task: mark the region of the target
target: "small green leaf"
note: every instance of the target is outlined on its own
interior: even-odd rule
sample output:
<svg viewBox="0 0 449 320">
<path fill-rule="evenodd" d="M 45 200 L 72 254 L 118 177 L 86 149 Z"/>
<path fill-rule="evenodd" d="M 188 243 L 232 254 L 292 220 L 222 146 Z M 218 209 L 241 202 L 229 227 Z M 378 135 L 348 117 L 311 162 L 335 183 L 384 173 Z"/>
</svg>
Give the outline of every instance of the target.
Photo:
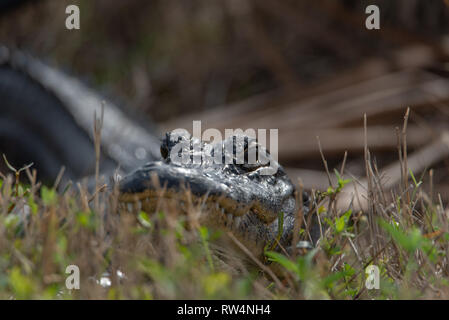
<svg viewBox="0 0 449 320">
<path fill-rule="evenodd" d="M 12 290 L 15 294 L 17 299 L 30 299 L 33 291 L 34 291 L 34 285 L 30 277 L 23 275 L 18 267 L 14 267 L 11 271 L 9 275 L 9 284 Z"/>
<path fill-rule="evenodd" d="M 38 206 L 34 200 L 30 195 L 28 198 L 28 204 L 30 207 L 31 211 L 33 215 L 37 214 L 38 208 Z"/>
<path fill-rule="evenodd" d="M 138 220 L 142 225 L 143 226 L 147 228 L 151 228 L 152 226 L 152 224 L 146 212 L 142 211 L 140 211 L 140 213 L 138 215 Z"/>
<path fill-rule="evenodd" d="M 207 296 L 212 296 L 220 292 L 221 292 L 227 288 L 231 280 L 229 274 L 222 272 L 217 272 L 219 273 L 215 273 L 207 275 L 202 279 L 203 285 L 204 290 Z"/>
<path fill-rule="evenodd" d="M 199 229 L 200 235 L 203 240 L 208 240 L 209 232 L 209 231 L 206 226 L 201 226 Z"/>
<path fill-rule="evenodd" d="M 48 188 L 45 186 L 43 186 L 41 190 L 41 196 L 42 200 L 45 205 L 50 206 L 56 204 L 57 196 L 56 191 L 53 189 Z"/>
<path fill-rule="evenodd" d="M 299 269 L 297 264 L 289 259 L 285 256 L 279 253 L 272 251 L 266 251 L 265 254 L 267 256 L 269 261 L 277 262 L 278 263 L 282 266 L 289 271 L 299 275 Z"/>
<path fill-rule="evenodd" d="M 400 246 L 410 253 L 412 253 L 417 249 L 423 248 L 429 241 L 422 235 L 420 230 L 416 227 L 411 229 L 407 233 L 401 229 L 399 225 L 392 224 L 387 222 L 383 220 L 380 220 L 380 224 L 392 237 Z"/>
<path fill-rule="evenodd" d="M 345 228 L 345 223 L 344 216 L 342 216 L 338 218 L 337 217 L 335 225 L 336 229 L 337 234 L 338 233 L 341 233 Z"/>
<path fill-rule="evenodd" d="M 409 169 L 409 172 L 412 179 L 414 183 L 415 187 L 419 187 L 422 183 L 422 181 L 418 182 L 417 181 L 411 169 Z"/>
</svg>

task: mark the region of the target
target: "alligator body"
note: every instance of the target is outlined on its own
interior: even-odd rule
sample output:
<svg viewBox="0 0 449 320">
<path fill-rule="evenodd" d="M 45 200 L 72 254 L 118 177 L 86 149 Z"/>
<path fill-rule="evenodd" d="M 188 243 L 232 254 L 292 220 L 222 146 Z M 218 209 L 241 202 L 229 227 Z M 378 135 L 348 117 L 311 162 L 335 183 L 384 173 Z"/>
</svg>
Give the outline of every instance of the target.
<svg viewBox="0 0 449 320">
<path fill-rule="evenodd" d="M 184 195 L 189 194 L 194 203 L 202 205 L 201 221 L 208 226 L 231 232 L 256 255 L 260 257 L 267 243 L 288 249 L 291 244 L 295 215 L 299 209 L 295 196 L 295 188 L 281 166 L 271 158 L 270 163 L 275 163 L 278 169 L 273 175 L 261 175 L 265 165 L 260 162 L 249 164 L 247 151 L 262 148 L 256 141 L 248 137 L 235 137 L 213 144 L 202 144 L 199 153 L 202 162 L 182 164 L 174 160 L 172 154 L 175 146 L 181 141 L 189 144 L 200 143 L 190 137 L 167 134 L 161 144 L 148 123 L 140 121 L 107 100 L 104 106 L 104 122 L 102 132 L 102 151 L 100 167 L 105 175 L 112 175 L 119 166 L 123 174 L 140 167 L 124 177 L 119 184 L 121 204 L 140 206 L 150 213 L 154 211 L 160 194 L 158 188 L 164 188 L 164 196 L 178 201 L 180 209 L 187 200 Z M 65 177 L 76 180 L 94 174 L 95 158 L 92 129 L 95 109 L 99 113 L 103 98 L 77 80 L 26 55 L 0 47 L 0 152 L 5 153 L 13 164 L 20 165 L 33 162 L 41 180 L 52 182 L 62 166 L 66 167 Z M 215 150 L 224 150 L 221 162 L 212 161 Z M 241 150 L 245 155 L 243 163 L 237 162 L 237 150 Z M 229 164 L 224 161 L 227 156 L 233 159 Z M 190 150 L 189 158 L 195 158 L 194 151 Z"/>
<path fill-rule="evenodd" d="M 101 140 L 102 150 L 100 167 L 106 176 L 119 167 L 124 172 L 128 172 L 138 166 L 159 158 L 159 140 L 151 130 L 149 125 L 131 116 L 129 111 L 123 110 L 111 101 L 105 101 L 103 97 L 87 87 L 80 81 L 44 64 L 28 55 L 0 46 L 0 152 L 6 154 L 11 163 L 20 166 L 33 162 L 38 172 L 39 179 L 48 182 L 53 182 L 62 166 L 66 167 L 65 176 L 69 179 L 77 180 L 93 174 L 95 169 L 95 156 L 93 138 L 93 129 L 94 111 L 99 115 L 103 101 L 104 103 L 104 121 Z"/>
</svg>

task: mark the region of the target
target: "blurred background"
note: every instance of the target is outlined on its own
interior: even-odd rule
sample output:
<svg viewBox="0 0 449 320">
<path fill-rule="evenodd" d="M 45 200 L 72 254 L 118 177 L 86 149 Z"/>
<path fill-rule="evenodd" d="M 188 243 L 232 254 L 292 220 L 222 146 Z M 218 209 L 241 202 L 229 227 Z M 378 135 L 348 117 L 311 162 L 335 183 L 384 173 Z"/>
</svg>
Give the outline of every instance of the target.
<svg viewBox="0 0 449 320">
<path fill-rule="evenodd" d="M 406 108 L 411 107 L 407 138 L 410 166 L 419 175 L 435 167 L 434 182 L 443 196 L 449 195 L 449 141 L 447 131 L 449 127 L 449 2 L 441 0 L 313 0 L 116 0 L 47 0 L 25 1 L 3 0 L 3 9 L 0 15 L 0 42 L 29 52 L 43 60 L 76 76 L 98 90 L 147 115 L 158 125 L 159 132 L 181 127 L 191 130 L 193 120 L 202 120 L 204 128 L 279 128 L 279 159 L 294 179 L 299 176 L 307 188 L 325 189 L 328 184 L 316 137 L 318 135 L 330 169 L 340 167 L 347 150 L 346 171 L 356 177 L 365 176 L 363 114 L 367 115 L 367 138 L 375 163 L 386 170 L 385 185 L 394 184 L 400 177 L 394 167 L 398 159 L 396 127 L 402 128 Z M 81 29 L 68 31 L 65 27 L 65 7 L 70 4 L 80 5 Z M 380 30 L 367 30 L 365 7 L 375 3 L 380 9 Z"/>
</svg>

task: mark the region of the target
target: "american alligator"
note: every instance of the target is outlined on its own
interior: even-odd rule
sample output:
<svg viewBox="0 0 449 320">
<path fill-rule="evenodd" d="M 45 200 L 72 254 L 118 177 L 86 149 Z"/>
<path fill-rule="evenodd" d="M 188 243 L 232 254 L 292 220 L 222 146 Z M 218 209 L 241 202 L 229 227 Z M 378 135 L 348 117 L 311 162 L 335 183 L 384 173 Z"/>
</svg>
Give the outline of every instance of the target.
<svg viewBox="0 0 449 320">
<path fill-rule="evenodd" d="M 257 257 L 262 256 L 264 248 L 271 244 L 278 248 L 277 240 L 286 250 L 290 249 L 295 219 L 298 209 L 295 188 L 282 167 L 273 159 L 261 161 L 259 157 L 255 163 L 248 160 L 251 152 L 269 157 L 269 153 L 253 138 L 241 135 L 234 135 L 222 141 L 211 143 L 203 143 L 189 135 L 180 135 L 174 132 L 168 132 L 161 145 L 162 161 L 150 162 L 126 176 L 119 183 L 119 201 L 128 205 L 130 209 L 134 208 L 143 209 L 148 212 L 154 212 L 160 197 L 177 200 L 182 210 L 186 211 L 190 200 L 194 206 L 199 206 L 204 214 L 200 216 L 200 221 L 207 226 L 233 232 Z M 278 168 L 274 174 L 263 174 L 268 165 Z M 183 143 L 187 148 L 183 150 L 174 146 Z M 185 163 L 182 159 L 182 152 L 188 152 Z M 308 204 L 308 197 L 304 192 L 303 201 Z M 200 161 L 193 161 L 194 155 L 199 156 Z M 200 146 L 195 154 L 194 144 Z M 307 205 L 303 208 L 307 216 L 308 209 Z M 219 150 L 221 156 L 214 157 Z M 316 240 L 315 233 L 312 240 Z"/>
<path fill-rule="evenodd" d="M 176 137 L 169 132 L 161 142 L 150 128 L 151 122 L 142 122 L 108 100 L 105 105 L 102 145 L 101 167 L 105 175 L 111 175 L 120 166 L 122 174 L 139 167 L 119 181 L 120 203 L 141 206 L 149 212 L 153 212 L 157 201 L 158 187 L 153 176 L 165 190 L 164 197 L 177 200 L 183 209 L 188 189 L 194 203 L 203 202 L 202 222 L 211 227 L 230 231 L 257 256 L 261 255 L 266 244 L 280 244 L 288 250 L 291 243 L 295 217 L 298 208 L 295 196 L 295 187 L 280 165 L 274 175 L 261 175 L 264 166 L 260 161 L 250 165 L 246 159 L 242 165 L 234 161 L 228 164 L 219 164 L 209 160 L 208 156 L 213 156 L 217 146 L 224 149 L 223 160 L 228 149 L 232 151 L 232 157 L 236 157 L 235 151 L 241 147 L 245 151 L 261 148 L 256 141 L 248 137 L 233 137 L 213 145 L 203 144 L 200 152 L 205 160 L 197 164 L 182 164 L 173 160 L 171 154 L 174 147 L 180 141 L 196 143 L 191 137 Z M 79 179 L 93 174 L 95 161 L 92 130 L 94 110 L 99 110 L 103 98 L 89 89 L 79 81 L 22 53 L 0 48 L 0 152 L 6 153 L 13 163 L 27 163 L 33 161 L 43 180 L 53 180 L 63 164 L 66 168 L 66 178 Z"/>
</svg>

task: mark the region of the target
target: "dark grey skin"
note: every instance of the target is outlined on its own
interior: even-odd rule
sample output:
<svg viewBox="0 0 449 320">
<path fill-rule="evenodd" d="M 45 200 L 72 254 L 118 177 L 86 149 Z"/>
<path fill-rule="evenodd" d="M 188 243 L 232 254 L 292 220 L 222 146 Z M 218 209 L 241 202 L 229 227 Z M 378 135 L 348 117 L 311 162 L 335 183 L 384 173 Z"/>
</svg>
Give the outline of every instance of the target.
<svg viewBox="0 0 449 320">
<path fill-rule="evenodd" d="M 0 46 L 0 153 L 4 153 L 15 167 L 19 167 L 34 162 L 33 168 L 37 169 L 39 180 L 52 184 L 62 166 L 65 166 L 65 178 L 74 180 L 93 175 L 95 171 L 95 157 L 93 137 L 94 111 L 99 115 L 104 98 L 77 79 L 55 69 L 24 53 Z M 129 172 L 140 165 L 160 158 L 159 151 L 160 141 L 151 129 L 154 125 L 149 121 L 142 121 L 145 117 L 138 115 L 134 116 L 127 110 L 119 107 L 111 101 L 106 100 L 104 104 L 104 121 L 101 140 L 102 150 L 100 168 L 105 176 L 111 175 L 118 167 L 122 173 Z M 1 159 L 0 168 L 6 170 Z"/>
<path fill-rule="evenodd" d="M 201 219 L 203 223 L 214 228 L 232 232 L 255 256 L 262 257 L 265 246 L 281 249 L 277 242 L 287 251 L 291 249 L 295 218 L 299 209 L 295 188 L 282 167 L 268 153 L 269 163 L 258 161 L 252 164 L 248 164 L 248 153 L 256 151 L 260 148 L 265 151 L 253 138 L 242 136 L 234 136 L 219 142 L 208 144 L 187 136 L 179 137 L 168 132 L 161 145 L 162 161 L 150 162 L 123 178 L 119 185 L 120 196 L 119 200 L 123 203 L 137 203 L 139 207 L 149 211 L 155 211 L 156 190 L 164 190 L 168 198 L 183 200 L 187 189 L 195 203 L 203 203 L 205 211 Z M 184 142 L 188 147 L 191 162 L 183 164 L 179 159 L 171 159 L 182 154 L 173 151 L 177 144 Z M 196 153 L 202 156 L 201 160 L 193 164 L 194 150 L 193 146 L 196 142 L 201 147 Z M 271 164 L 277 167 L 276 173 L 269 175 L 261 173 Z M 308 210 L 308 197 L 305 193 L 303 197 L 304 203 L 303 208 L 306 218 Z M 221 157 L 214 161 L 215 150 L 222 150 Z M 279 228 L 280 214 L 283 214 L 283 227 Z M 232 162 L 225 163 L 226 153 Z M 237 163 L 238 154 L 244 163 Z"/>
</svg>

